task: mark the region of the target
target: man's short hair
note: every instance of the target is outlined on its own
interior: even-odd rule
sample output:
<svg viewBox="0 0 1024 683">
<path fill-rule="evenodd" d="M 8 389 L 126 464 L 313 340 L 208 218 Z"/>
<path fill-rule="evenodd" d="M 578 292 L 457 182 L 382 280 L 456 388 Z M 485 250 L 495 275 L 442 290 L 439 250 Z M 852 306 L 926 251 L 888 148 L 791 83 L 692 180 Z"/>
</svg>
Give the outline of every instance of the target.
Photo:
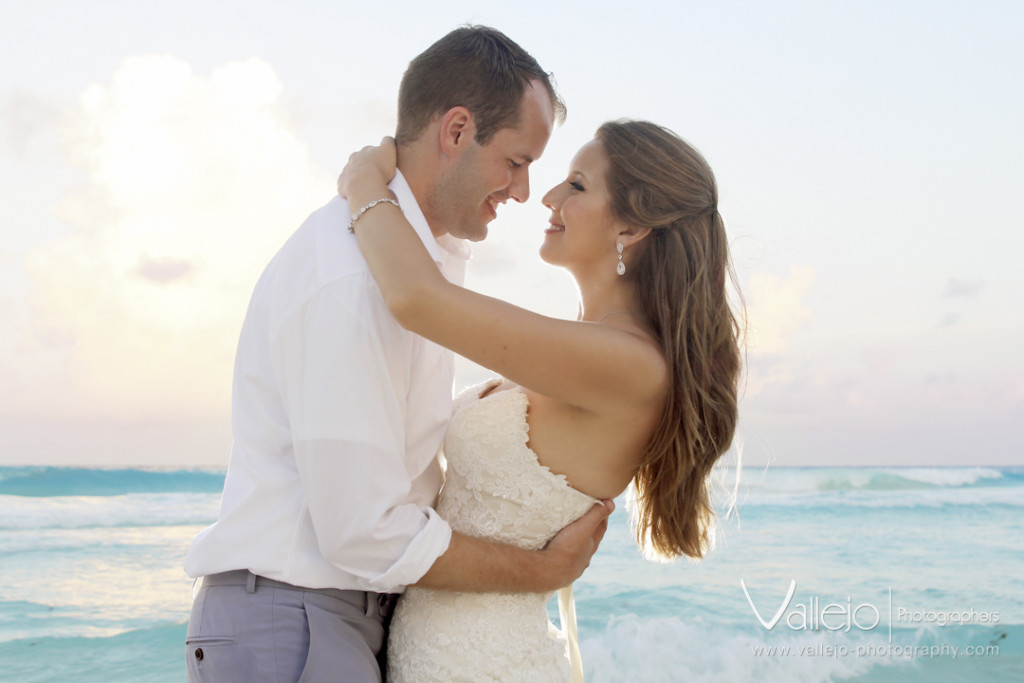
<svg viewBox="0 0 1024 683">
<path fill-rule="evenodd" d="M 487 144 L 498 130 L 517 126 L 524 90 L 535 80 L 541 82 L 551 98 L 556 119 L 560 122 L 565 119 L 565 105 L 554 89 L 550 74 L 544 71 L 533 57 L 501 32 L 486 26 L 466 26 L 455 29 L 412 60 L 404 75 L 399 89 L 396 140 L 399 145 L 410 143 L 419 137 L 431 121 L 456 106 L 466 107 L 473 115 L 476 128 L 475 140 L 482 145 Z"/>
</svg>

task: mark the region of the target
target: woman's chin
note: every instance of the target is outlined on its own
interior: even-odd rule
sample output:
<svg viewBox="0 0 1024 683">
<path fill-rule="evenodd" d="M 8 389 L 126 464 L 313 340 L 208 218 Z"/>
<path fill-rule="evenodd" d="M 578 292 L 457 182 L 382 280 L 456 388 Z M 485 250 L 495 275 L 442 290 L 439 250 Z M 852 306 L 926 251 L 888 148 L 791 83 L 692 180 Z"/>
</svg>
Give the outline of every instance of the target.
<svg viewBox="0 0 1024 683">
<path fill-rule="evenodd" d="M 541 245 L 538 252 L 542 261 L 550 265 L 557 266 L 562 265 L 559 259 L 556 258 L 549 246 L 546 242 Z"/>
</svg>

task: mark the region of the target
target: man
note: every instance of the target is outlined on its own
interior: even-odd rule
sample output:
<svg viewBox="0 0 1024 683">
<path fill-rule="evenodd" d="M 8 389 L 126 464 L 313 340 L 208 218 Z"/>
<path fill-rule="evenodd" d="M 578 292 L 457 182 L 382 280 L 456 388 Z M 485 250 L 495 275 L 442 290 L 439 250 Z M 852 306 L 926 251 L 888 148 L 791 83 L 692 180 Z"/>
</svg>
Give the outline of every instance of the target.
<svg viewBox="0 0 1024 683">
<path fill-rule="evenodd" d="M 431 508 L 442 478 L 436 455 L 451 413 L 452 353 L 400 328 L 389 313 L 346 226 L 352 218 L 345 202 L 336 197 L 305 222 L 272 260 L 256 286 L 238 346 L 233 393 L 234 442 L 218 521 L 195 537 L 185 562 L 189 575 L 204 578 L 191 614 L 186 647 L 190 681 L 380 681 L 378 657 L 393 596 L 410 584 L 465 591 L 547 591 L 568 584 L 582 573 L 602 536 L 609 511 L 601 504 L 557 536 L 545 550 L 533 552 L 456 534 Z M 467 253 L 463 239 L 482 240 L 501 203 L 528 199 L 528 167 L 544 150 L 556 118 L 565 112 L 547 76 L 534 59 L 503 34 L 482 26 L 454 30 L 412 61 L 399 89 L 398 174 L 390 186 L 402 209 L 449 280 L 461 282 Z"/>
</svg>

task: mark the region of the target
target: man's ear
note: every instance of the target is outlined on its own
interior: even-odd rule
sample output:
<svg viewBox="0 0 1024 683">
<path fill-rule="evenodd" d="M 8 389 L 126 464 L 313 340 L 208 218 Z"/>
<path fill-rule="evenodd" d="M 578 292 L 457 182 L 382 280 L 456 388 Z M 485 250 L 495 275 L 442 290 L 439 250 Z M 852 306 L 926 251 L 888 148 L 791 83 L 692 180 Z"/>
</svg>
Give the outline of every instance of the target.
<svg viewBox="0 0 1024 683">
<path fill-rule="evenodd" d="M 439 141 L 442 155 L 451 157 L 458 156 L 475 137 L 475 124 L 471 112 L 463 106 L 457 106 L 450 109 L 442 116 L 439 131 Z"/>
</svg>

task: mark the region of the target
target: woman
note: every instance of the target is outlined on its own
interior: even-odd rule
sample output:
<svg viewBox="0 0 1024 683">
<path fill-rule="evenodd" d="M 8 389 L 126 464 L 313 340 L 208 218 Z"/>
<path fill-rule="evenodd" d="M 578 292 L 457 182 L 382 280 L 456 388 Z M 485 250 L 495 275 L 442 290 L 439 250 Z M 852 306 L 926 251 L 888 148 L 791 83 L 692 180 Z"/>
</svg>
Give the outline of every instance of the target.
<svg viewBox="0 0 1024 683">
<path fill-rule="evenodd" d="M 459 399 L 445 444 L 449 472 L 437 509 L 457 531 L 539 549 L 562 525 L 583 514 L 598 499 L 615 498 L 632 482 L 636 495 L 636 535 L 641 548 L 656 555 L 701 557 L 707 546 L 712 518 L 707 482 L 711 468 L 731 442 L 737 418 L 738 326 L 727 300 L 728 251 L 713 172 L 699 153 L 667 129 L 645 122 L 607 122 L 573 159 L 568 177 L 542 199 L 552 213 L 540 254 L 546 262 L 567 268 L 579 284 L 580 320 L 551 319 L 450 284 L 439 272 L 398 209 L 382 204 L 360 215 L 354 224 L 357 239 L 393 315 L 403 326 L 494 371 L 504 378 L 467 392 Z M 389 644 L 389 680 L 568 680 L 564 644 L 549 633 L 545 595 L 464 594 L 429 591 L 410 587 L 395 613 Z M 394 147 L 388 145 L 354 155 L 341 181 L 353 213 L 387 194 L 386 183 L 394 173 Z"/>
</svg>

